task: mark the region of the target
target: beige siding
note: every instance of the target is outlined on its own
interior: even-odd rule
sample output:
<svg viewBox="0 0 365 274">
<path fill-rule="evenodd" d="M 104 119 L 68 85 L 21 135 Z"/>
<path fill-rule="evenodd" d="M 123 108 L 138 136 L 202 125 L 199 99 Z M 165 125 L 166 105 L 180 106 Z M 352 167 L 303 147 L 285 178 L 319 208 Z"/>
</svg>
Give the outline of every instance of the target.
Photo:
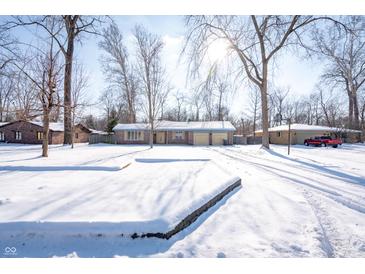
<svg viewBox="0 0 365 274">
<path fill-rule="evenodd" d="M 209 145 L 209 133 L 202 133 L 194 132 L 194 145 Z"/>
<path fill-rule="evenodd" d="M 165 144 L 165 132 L 163 131 L 159 131 L 157 132 L 156 133 L 156 143 L 159 144 Z"/>
<path fill-rule="evenodd" d="M 304 140 L 310 138 L 310 137 L 326 135 L 330 134 L 329 132 L 323 131 L 292 131 L 291 134 L 291 144 L 304 144 Z M 278 131 L 274 132 L 270 132 L 270 143 L 275 144 L 288 144 L 288 131 Z M 279 135 L 280 132 L 280 137 Z"/>
<path fill-rule="evenodd" d="M 277 131 L 275 132 L 271 132 L 269 133 L 270 137 L 270 143 L 275 144 L 288 144 L 288 138 L 289 140 L 288 131 Z M 295 132 L 292 132 L 291 135 L 291 144 L 295 144 L 296 138 Z"/>
<path fill-rule="evenodd" d="M 226 139 L 227 141 L 227 133 L 212 133 L 212 145 L 223 145 L 223 140 Z"/>
<path fill-rule="evenodd" d="M 330 132 L 325 131 L 321 132 L 315 131 L 310 132 L 310 131 L 301 131 L 297 132 L 297 140 L 296 144 L 304 144 L 304 140 L 315 136 L 330 135 Z"/>
</svg>

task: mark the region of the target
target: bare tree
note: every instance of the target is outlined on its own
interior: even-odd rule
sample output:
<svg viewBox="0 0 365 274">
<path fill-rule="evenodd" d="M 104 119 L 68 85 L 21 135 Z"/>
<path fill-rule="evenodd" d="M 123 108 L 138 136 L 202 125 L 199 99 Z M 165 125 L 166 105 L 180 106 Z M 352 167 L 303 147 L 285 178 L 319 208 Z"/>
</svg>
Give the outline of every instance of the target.
<svg viewBox="0 0 365 274">
<path fill-rule="evenodd" d="M 269 149 L 269 134 L 268 130 L 269 126 L 268 105 L 268 88 L 270 63 L 282 49 L 291 44 L 295 40 L 300 42 L 303 28 L 309 24 L 320 19 L 333 19 L 325 17 L 302 16 L 296 15 L 294 16 L 252 16 L 248 17 L 236 16 L 190 16 L 186 18 L 186 24 L 188 28 L 187 35 L 187 41 L 184 52 L 189 51 L 192 62 L 191 62 L 193 69 L 197 70 L 200 66 L 204 57 L 207 53 L 211 43 L 217 40 L 222 39 L 229 44 L 230 50 L 239 58 L 242 69 L 248 77 L 249 81 L 259 88 L 261 95 L 261 103 L 263 138 L 263 146 Z"/>
<path fill-rule="evenodd" d="M 194 114 L 191 118 L 193 119 L 191 120 L 199 121 L 200 117 L 200 111 L 204 102 L 203 91 L 202 93 L 201 85 L 198 85 L 197 87 L 192 90 L 191 95 L 188 99 L 191 111 L 191 113 L 195 113 Z"/>
<path fill-rule="evenodd" d="M 39 101 L 41 106 L 43 125 L 43 132 L 42 137 L 43 141 L 42 146 L 42 157 L 48 157 L 49 135 L 50 114 L 55 104 L 56 93 L 60 82 L 60 76 L 62 67 L 59 63 L 59 58 L 60 50 L 54 50 L 54 41 L 53 37 L 49 37 L 49 42 L 45 44 L 46 49 L 45 51 L 41 48 L 37 49 L 37 52 L 31 52 L 31 57 L 27 64 L 29 66 L 21 66 L 15 62 L 13 63 L 21 72 L 34 86 Z M 51 29 L 54 23 L 54 20 L 49 20 L 47 23 Z M 33 116 L 38 116 L 38 113 Z"/>
<path fill-rule="evenodd" d="M 71 115 L 72 121 L 72 141 L 71 148 L 74 148 L 74 140 L 75 136 L 74 131 L 76 120 L 81 120 L 84 111 L 86 107 L 91 106 L 89 98 L 87 93 L 88 81 L 88 77 L 83 66 L 79 63 L 75 63 L 75 71 L 73 79 L 72 90 L 72 100 L 71 111 L 72 117 Z"/>
<path fill-rule="evenodd" d="M 182 92 L 178 90 L 173 94 L 175 100 L 176 106 L 176 114 L 175 116 L 177 121 L 181 121 L 182 119 L 183 106 L 185 102 L 185 98 L 184 94 L 180 93 Z"/>
<path fill-rule="evenodd" d="M 107 80 L 115 85 L 117 89 L 121 91 L 120 99 L 123 100 L 123 105 L 127 105 L 127 122 L 132 123 L 136 123 L 136 106 L 138 83 L 135 73 L 135 68 L 130 63 L 127 49 L 123 42 L 124 38 L 117 25 L 113 22 L 110 26 L 103 31 L 103 40 L 99 43 L 99 47 L 107 53 L 102 58 L 103 69 Z"/>
<path fill-rule="evenodd" d="M 284 101 L 288 94 L 290 90 L 289 88 L 288 88 L 279 87 L 275 89 L 273 94 L 271 95 L 273 104 L 272 107 L 274 110 L 274 115 L 277 116 L 275 120 L 277 120 L 274 122 L 280 125 L 282 124 L 282 119 L 284 118 L 283 114 L 284 108 Z"/>
<path fill-rule="evenodd" d="M 115 109 L 115 103 L 116 99 L 114 93 L 108 88 L 102 92 L 102 93 L 99 98 L 99 103 L 102 108 L 105 112 L 106 117 L 106 121 L 110 121 L 108 120 L 110 119 L 112 110 Z"/>
<path fill-rule="evenodd" d="M 225 119 L 224 118 L 228 116 L 228 108 L 226 107 L 227 99 L 228 94 L 232 92 L 232 89 L 227 80 L 227 79 L 222 80 L 224 79 L 218 77 L 216 82 L 215 84 L 216 88 L 217 100 L 216 106 L 217 104 L 217 114 L 216 116 L 218 121 L 222 121 Z"/>
<path fill-rule="evenodd" d="M 322 78 L 337 85 L 342 89 L 346 91 L 348 98 L 348 123 L 350 128 L 359 129 L 359 108 L 357 95 L 359 90 L 365 82 L 365 20 L 363 16 L 346 16 L 341 20 L 348 28 L 333 28 L 333 25 L 322 26 L 313 32 L 313 39 L 315 43 L 315 47 L 312 51 L 316 52 L 321 59 L 327 62 L 325 71 Z"/>
<path fill-rule="evenodd" d="M 38 100 L 38 91 L 37 87 L 22 71 L 29 61 L 25 58 L 18 63 L 12 62 L 13 64 L 17 64 L 18 71 L 15 77 L 15 81 L 13 93 L 13 100 L 12 102 L 13 108 L 12 112 L 14 113 L 17 120 L 31 120 L 39 115 Z"/>
<path fill-rule="evenodd" d="M 214 88 L 213 81 L 211 81 L 208 77 L 208 80 L 206 80 L 202 87 L 203 95 L 203 102 L 205 110 L 205 119 L 209 121 L 215 120 L 214 119 L 214 92 L 213 94 Z"/>
<path fill-rule="evenodd" d="M 339 119 L 341 115 L 340 115 L 342 111 L 340 109 L 341 104 L 338 100 L 339 96 L 338 95 L 333 93 L 333 91 L 329 92 L 329 94 L 325 95 L 323 89 L 321 88 L 317 88 L 319 89 L 319 93 L 320 105 L 322 110 L 323 116 L 325 120 L 325 124 L 330 127 L 343 127 L 342 121 Z"/>
<path fill-rule="evenodd" d="M 71 108 L 72 102 L 71 94 L 72 90 L 72 70 L 74 58 L 74 51 L 76 42 L 82 40 L 82 34 L 98 34 L 97 29 L 97 25 L 101 23 L 100 17 L 98 17 L 75 15 L 64 15 L 60 16 L 15 16 L 3 26 L 7 30 L 20 26 L 37 26 L 44 30 L 48 35 L 52 36 L 64 56 L 65 65 L 64 68 L 64 81 L 63 85 L 64 91 L 63 101 L 64 113 L 64 144 L 72 144 L 72 112 Z M 47 22 L 51 17 L 57 24 L 51 29 L 47 23 Z"/>
<path fill-rule="evenodd" d="M 0 70 L 0 122 L 7 121 L 9 120 L 10 116 L 10 109 L 14 94 L 14 89 L 15 81 L 14 72 L 8 70 L 2 69 L 4 70 Z"/>
<path fill-rule="evenodd" d="M 259 90 L 255 87 L 254 87 L 250 90 L 249 95 L 249 99 L 250 103 L 249 107 L 249 111 L 252 117 L 252 125 L 253 139 L 255 145 L 256 131 L 257 120 L 259 116 L 258 114 L 260 97 Z M 244 126 L 244 121 L 242 118 L 242 126 Z"/>
<path fill-rule="evenodd" d="M 365 131 L 365 96 L 363 93 L 362 96 L 361 96 L 359 101 L 360 103 L 361 108 L 360 109 L 360 116 L 361 126 L 361 130 Z"/>
<path fill-rule="evenodd" d="M 141 83 L 141 89 L 144 100 L 143 107 L 147 115 L 147 119 L 149 124 L 149 142 L 151 149 L 153 146 L 153 137 L 155 126 L 155 121 L 157 118 L 165 99 L 166 95 L 169 91 L 169 88 L 166 84 L 165 72 L 161 63 L 161 54 L 163 47 L 163 43 L 160 37 L 148 32 L 143 26 L 135 26 L 134 33 L 136 39 L 137 49 L 137 59 L 139 75 Z"/>
<path fill-rule="evenodd" d="M 1 26 L 0 24 L 0 74 L 4 70 L 11 61 L 14 60 L 14 55 L 16 55 L 17 49 L 16 45 L 17 43 L 16 39 L 11 35 L 9 29 L 5 26 Z"/>
<path fill-rule="evenodd" d="M 320 101 L 319 97 L 317 93 L 313 93 L 309 95 L 308 104 L 309 104 L 308 111 L 308 124 L 313 125 L 311 124 L 319 125 L 319 123 L 321 118 L 320 105 L 319 107 Z"/>
</svg>

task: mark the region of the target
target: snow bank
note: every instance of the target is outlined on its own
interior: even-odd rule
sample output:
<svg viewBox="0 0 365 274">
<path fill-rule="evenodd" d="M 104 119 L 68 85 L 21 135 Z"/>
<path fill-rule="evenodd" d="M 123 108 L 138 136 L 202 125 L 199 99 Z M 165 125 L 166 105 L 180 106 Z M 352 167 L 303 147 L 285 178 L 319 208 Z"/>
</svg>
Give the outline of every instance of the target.
<svg viewBox="0 0 365 274">
<path fill-rule="evenodd" d="M 0 178 L 3 183 L 0 186 L 0 200 L 4 201 L 0 208 L 1 233 L 9 232 L 48 233 L 82 233 L 123 234 L 161 232 L 166 232 L 172 229 L 184 218 L 229 186 L 232 182 L 232 174 L 221 168 L 213 158 L 211 154 L 203 148 L 183 147 L 179 146 L 171 147 L 156 146 L 153 150 L 145 146 L 127 146 L 107 145 L 77 146 L 72 150 L 66 147 L 52 147 L 49 159 L 38 158 L 40 147 L 34 146 L 22 148 L 5 145 L 1 147 L 8 152 L 0 162 Z"/>
</svg>

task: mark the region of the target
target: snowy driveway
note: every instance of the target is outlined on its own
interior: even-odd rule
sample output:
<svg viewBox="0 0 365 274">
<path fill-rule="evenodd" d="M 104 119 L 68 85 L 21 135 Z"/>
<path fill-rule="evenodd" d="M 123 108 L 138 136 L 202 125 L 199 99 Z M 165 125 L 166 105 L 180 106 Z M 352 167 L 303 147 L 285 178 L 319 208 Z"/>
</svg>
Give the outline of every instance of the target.
<svg viewBox="0 0 365 274">
<path fill-rule="evenodd" d="M 286 156 L 286 146 L 273 146 L 270 152 L 261 149 L 257 146 L 252 146 L 209 148 L 222 156 L 222 165 L 237 173 L 244 181 L 244 190 L 236 194 L 202 225 L 182 241 L 176 243 L 168 252 L 182 252 L 187 256 L 210 257 L 223 255 L 231 257 L 365 257 L 365 145 L 344 145 L 341 149 L 325 148 L 310 148 L 299 146 L 292 147 L 292 156 Z"/>
<path fill-rule="evenodd" d="M 266 151 L 257 146 L 210 147 L 193 147 L 173 146 L 159 147 L 149 150 L 142 146 L 102 146 L 87 153 L 80 153 L 83 148 L 71 157 L 61 148 L 53 148 L 61 154 L 53 159 L 52 153 L 47 165 L 51 172 L 59 174 L 51 178 L 60 182 L 54 186 L 45 186 L 43 190 L 50 188 L 51 193 L 61 193 L 55 187 L 70 190 L 65 197 L 50 198 L 46 194 L 34 198 L 42 197 L 51 201 L 46 206 L 47 212 L 40 206 L 34 211 L 24 212 L 27 207 L 20 203 L 17 209 L 3 210 L 18 198 L 14 193 L 22 194 L 28 187 L 41 192 L 43 184 L 41 172 L 14 171 L 14 166 L 42 166 L 33 152 L 10 155 L 0 148 L 0 192 L 2 203 L 0 207 L 0 219 L 36 219 L 51 213 L 48 218 L 65 221 L 70 218 L 89 220 L 95 210 L 103 211 L 94 215 L 97 221 L 114 221 L 122 216 L 108 213 L 119 206 L 112 199 L 121 194 L 112 178 L 110 169 L 116 168 L 133 160 L 133 164 L 124 170 L 126 177 L 147 181 L 151 178 L 179 178 L 179 184 L 172 184 L 176 189 L 169 192 L 170 180 L 162 181 L 148 188 L 134 188 L 132 179 L 128 184 L 134 200 L 143 203 L 135 203 L 123 213 L 123 217 L 148 219 L 155 213 L 163 219 L 185 213 L 169 211 L 163 205 L 171 204 L 184 209 L 191 198 L 204 197 L 204 191 L 187 182 L 193 180 L 208 182 L 214 186 L 214 181 L 223 181 L 231 175 L 239 175 L 242 179 L 243 187 L 222 201 L 202 216 L 190 227 L 168 240 L 150 239 L 127 240 L 116 236 L 90 235 L 77 234 L 72 237 L 55 237 L 20 234 L 11 239 L 0 236 L 0 242 L 21 247 L 19 256 L 34 256 L 38 257 L 74 255 L 86 257 L 134 256 L 191 257 L 365 257 L 365 145 L 345 145 L 339 149 L 327 148 L 309 148 L 302 146 L 293 147 L 291 156 L 286 156 L 286 146 L 272 146 L 272 151 Z M 76 173 L 72 170 L 67 172 L 57 170 L 56 166 L 71 166 L 81 162 L 96 169 L 81 172 L 77 174 L 88 174 L 86 181 L 67 174 Z M 81 199 L 72 196 L 74 192 L 83 194 L 85 206 L 83 210 L 70 211 L 70 198 Z M 156 202 L 157 196 L 163 193 L 180 193 L 173 198 L 167 194 L 165 203 Z M 105 179 L 112 180 L 110 187 L 105 187 Z M 15 178 L 22 178 L 14 186 Z M 152 173 L 148 171 L 150 166 L 154 166 Z M 109 196 L 111 203 L 106 203 Z M 10 201 L 5 200 L 9 195 Z"/>
</svg>

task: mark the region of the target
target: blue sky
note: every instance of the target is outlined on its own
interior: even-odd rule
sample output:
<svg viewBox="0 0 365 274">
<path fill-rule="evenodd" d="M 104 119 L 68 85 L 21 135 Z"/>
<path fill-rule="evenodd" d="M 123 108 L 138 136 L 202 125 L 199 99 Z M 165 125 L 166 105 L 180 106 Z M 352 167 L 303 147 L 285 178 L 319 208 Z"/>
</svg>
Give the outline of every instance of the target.
<svg viewBox="0 0 365 274">
<path fill-rule="evenodd" d="M 186 68 L 184 64 L 178 62 L 181 48 L 185 31 L 183 17 L 181 16 L 113 16 L 114 19 L 117 23 L 125 37 L 131 36 L 131 31 L 136 24 L 142 24 L 150 31 L 162 36 L 165 43 L 163 60 L 167 70 L 171 83 L 180 90 L 188 92 L 188 87 L 185 86 L 186 80 Z M 286 51 L 277 61 L 278 67 L 275 72 L 275 85 L 290 87 L 292 95 L 297 96 L 305 95 L 311 93 L 321 71 L 319 63 L 303 59 L 297 56 L 291 51 Z M 93 36 L 80 48 L 79 55 L 88 68 L 92 81 L 90 84 L 90 92 L 96 95 L 101 93 L 106 86 L 103 77 L 98 59 L 102 53 L 97 46 L 97 39 Z M 238 115 L 246 110 L 247 104 L 247 99 L 248 87 L 243 84 L 243 88 L 237 92 L 235 96 L 232 100 L 231 111 Z"/>
<path fill-rule="evenodd" d="M 179 57 L 182 46 L 185 31 L 183 17 L 181 16 L 112 16 L 120 28 L 124 36 L 128 42 L 127 46 L 132 46 L 133 40 L 131 32 L 136 24 L 142 24 L 150 31 L 159 35 L 163 38 L 165 45 L 163 57 L 163 61 L 167 71 L 169 80 L 173 85 L 177 89 L 184 92 L 189 92 L 189 86 L 184 85 L 190 81 L 186 81 L 186 67 L 183 63 L 179 63 Z M 275 72 L 274 84 L 279 86 L 290 87 L 292 96 L 299 96 L 311 93 L 321 71 L 321 65 L 315 61 L 303 60 L 298 57 L 291 51 L 285 51 L 277 61 L 278 66 Z M 89 76 L 89 83 L 88 92 L 95 102 L 102 92 L 107 86 L 101 68 L 99 60 L 102 53 L 98 46 L 99 37 L 91 36 L 86 36 L 81 44 L 78 44 L 75 51 L 78 57 L 85 66 Z M 247 105 L 247 101 L 248 87 L 242 84 L 242 86 L 231 100 L 231 112 L 237 115 L 246 111 Z M 102 114 L 100 109 L 94 107 L 88 110 L 94 114 Z M 24 39 L 29 35 L 24 30 L 19 32 Z M 129 54 L 133 54 L 132 48 Z"/>
</svg>

